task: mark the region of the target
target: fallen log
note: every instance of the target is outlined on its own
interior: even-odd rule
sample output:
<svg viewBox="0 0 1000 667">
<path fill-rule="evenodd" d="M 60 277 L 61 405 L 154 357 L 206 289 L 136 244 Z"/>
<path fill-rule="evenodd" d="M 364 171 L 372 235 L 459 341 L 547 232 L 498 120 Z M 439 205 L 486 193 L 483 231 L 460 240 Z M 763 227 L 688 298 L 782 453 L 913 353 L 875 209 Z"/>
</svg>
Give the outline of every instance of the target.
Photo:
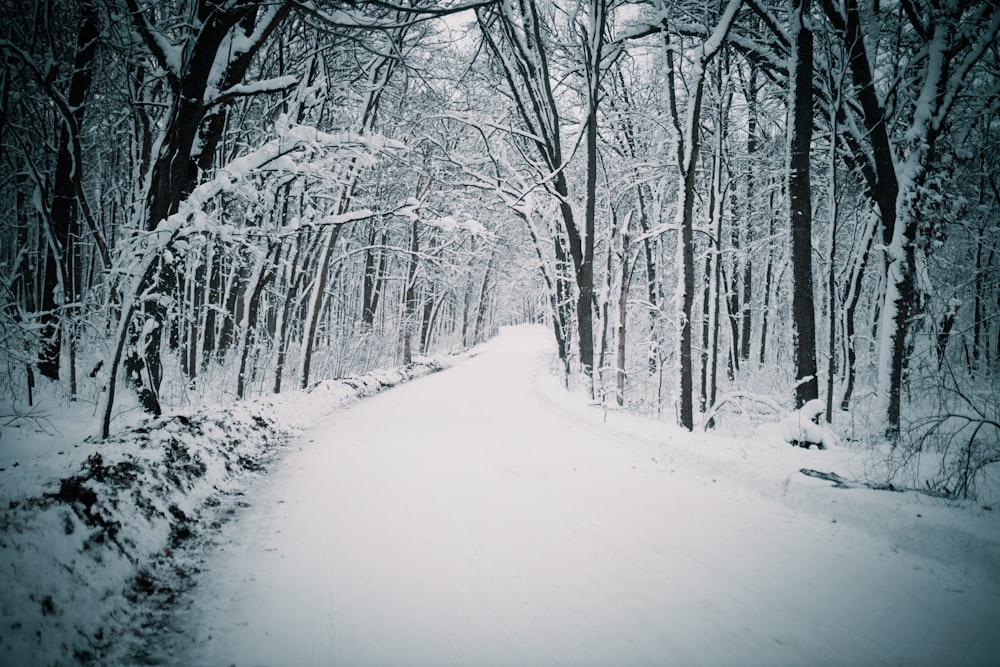
<svg viewBox="0 0 1000 667">
<path fill-rule="evenodd" d="M 860 481 L 850 480 L 834 472 L 823 472 L 807 468 L 803 468 L 799 470 L 804 475 L 828 481 L 833 483 L 834 488 L 842 488 L 846 489 L 855 488 L 865 488 L 876 490 L 899 492 L 906 490 L 898 487 L 889 482 L 878 484 Z"/>
</svg>

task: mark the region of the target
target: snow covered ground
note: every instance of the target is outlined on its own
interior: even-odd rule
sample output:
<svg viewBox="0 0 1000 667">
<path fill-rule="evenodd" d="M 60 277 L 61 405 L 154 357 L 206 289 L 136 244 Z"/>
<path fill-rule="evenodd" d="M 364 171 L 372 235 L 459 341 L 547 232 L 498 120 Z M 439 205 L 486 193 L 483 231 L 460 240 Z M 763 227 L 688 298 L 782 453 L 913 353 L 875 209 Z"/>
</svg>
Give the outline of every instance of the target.
<svg viewBox="0 0 1000 667">
<path fill-rule="evenodd" d="M 0 665 L 134 664 L 139 660 L 145 625 L 159 622 L 158 606 L 169 606 L 197 570 L 201 550 L 222 523 L 246 502 L 243 498 L 264 473 L 279 462 L 291 435 L 333 410 L 360 398 L 458 362 L 469 355 L 449 355 L 422 360 L 406 369 L 377 370 L 358 377 L 318 383 L 309 389 L 245 402 L 183 407 L 156 419 L 139 419 L 125 412 L 116 422 L 116 433 L 105 442 L 92 437 L 97 425 L 92 403 L 80 401 L 69 403 L 43 390 L 30 419 L 11 416 L 24 413 L 23 405 L 0 406 L 5 421 L 0 429 Z"/>
<path fill-rule="evenodd" d="M 144 660 L 179 665 L 510 666 L 743 665 L 998 665 L 1000 656 L 1000 510 L 978 503 L 951 503 L 922 494 L 839 488 L 799 472 L 802 467 L 857 478 L 871 465 L 865 453 L 839 447 L 823 451 L 792 448 L 765 430 L 739 438 L 688 434 L 667 425 L 597 408 L 561 389 L 550 374 L 548 333 L 531 327 L 506 330 L 481 354 L 447 371 L 420 379 L 336 412 L 304 433 L 249 491 L 234 519 L 221 527 L 215 549 L 196 555 L 201 568 L 193 587 L 172 604 L 162 630 L 145 633 Z"/>
</svg>

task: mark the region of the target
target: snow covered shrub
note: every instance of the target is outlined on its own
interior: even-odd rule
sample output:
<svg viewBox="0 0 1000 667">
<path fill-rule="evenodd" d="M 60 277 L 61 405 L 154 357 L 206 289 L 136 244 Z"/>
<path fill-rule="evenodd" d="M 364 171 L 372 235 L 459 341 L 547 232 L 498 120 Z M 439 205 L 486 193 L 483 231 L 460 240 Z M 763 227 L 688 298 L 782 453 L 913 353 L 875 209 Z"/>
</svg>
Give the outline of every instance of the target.
<svg viewBox="0 0 1000 667">
<path fill-rule="evenodd" d="M 759 425 L 763 423 L 769 423 L 784 411 L 777 401 L 765 395 L 759 395 L 742 391 L 735 391 L 719 396 L 713 407 L 704 413 L 702 417 L 702 426 L 705 431 L 716 429 L 722 422 L 720 415 L 726 413 L 732 416 L 731 426 L 728 430 L 731 434 L 736 435 L 747 428 L 748 423 Z"/>
<path fill-rule="evenodd" d="M 914 458 L 934 456 L 937 470 L 927 471 L 921 485 L 945 495 L 963 498 L 975 497 L 988 477 L 990 470 L 1000 468 L 1000 390 L 995 383 L 978 386 L 963 387 L 954 374 L 950 374 L 936 392 L 926 397 L 920 407 L 921 415 L 912 419 L 900 446 L 904 454 Z"/>
<path fill-rule="evenodd" d="M 37 379 L 33 364 L 38 355 L 30 329 L 26 326 L 20 313 L 12 314 L 13 307 L 0 308 L 0 367 L 3 371 L 0 375 L 0 398 L 15 400 L 27 396 L 26 402 L 29 407 L 34 404 L 33 396 Z M 0 416 L 5 419 L 18 418 L 23 410 L 14 414 Z"/>
<path fill-rule="evenodd" d="M 782 433 L 785 441 L 793 445 L 808 448 L 815 446 L 820 449 L 832 448 L 837 442 L 837 438 L 832 429 L 821 421 L 822 415 L 825 409 L 825 403 L 820 399 L 813 399 L 806 402 L 802 407 L 785 418 L 781 421 Z"/>
<path fill-rule="evenodd" d="M 939 367 L 937 358 L 925 357 L 912 364 L 906 395 L 906 409 L 899 438 L 894 442 L 872 438 L 877 429 L 870 427 L 868 439 L 877 458 L 871 465 L 879 470 L 879 478 L 905 488 L 914 488 L 939 496 L 965 499 L 994 497 L 1000 490 L 1000 378 L 988 368 L 972 368 L 964 363 L 952 365 L 946 358 Z"/>
</svg>

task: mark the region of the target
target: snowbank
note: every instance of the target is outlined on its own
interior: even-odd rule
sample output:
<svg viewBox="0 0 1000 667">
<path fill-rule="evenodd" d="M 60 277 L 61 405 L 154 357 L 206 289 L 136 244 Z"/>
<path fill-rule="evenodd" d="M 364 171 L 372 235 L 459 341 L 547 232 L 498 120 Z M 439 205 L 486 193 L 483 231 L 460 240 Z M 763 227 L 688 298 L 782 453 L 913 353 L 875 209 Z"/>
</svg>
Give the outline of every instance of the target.
<svg viewBox="0 0 1000 667">
<path fill-rule="evenodd" d="M 775 423 L 762 424 L 755 432 L 738 438 L 711 433 L 692 433 L 668 423 L 594 405 L 582 395 L 564 391 L 555 376 L 541 375 L 538 379 L 539 393 L 551 408 L 569 413 L 575 420 L 606 432 L 614 441 L 659 464 L 665 473 L 689 475 L 713 471 L 706 484 L 747 487 L 768 499 L 779 501 L 796 510 L 808 512 L 827 522 L 851 524 L 876 537 L 890 539 L 895 547 L 937 562 L 943 568 L 953 568 L 1000 586 L 1000 499 L 993 495 L 973 501 L 946 497 L 919 489 L 898 488 L 892 485 L 893 471 L 885 469 L 885 451 L 872 448 L 855 449 L 836 441 L 832 430 L 828 435 L 818 434 L 818 441 L 839 446 L 823 449 L 789 446 L 789 436 L 800 437 L 800 410 Z M 810 475 L 807 471 L 819 471 L 847 481 L 849 488 L 835 486 L 829 480 Z"/>
<path fill-rule="evenodd" d="M 0 468 L 0 615 L 0 663 L 7 665 L 55 665 L 97 663 L 129 629 L 131 605 L 145 596 L 169 596 L 179 573 L 169 557 L 171 551 L 218 524 L 255 478 L 279 455 L 289 435 L 351 401 L 450 366 L 468 354 L 420 360 L 407 368 L 377 371 L 361 376 L 319 383 L 308 390 L 229 405 L 191 409 L 148 420 L 103 442 L 91 439 L 78 449 L 87 455 L 74 474 L 59 479 L 44 475 L 57 466 L 5 464 Z"/>
</svg>

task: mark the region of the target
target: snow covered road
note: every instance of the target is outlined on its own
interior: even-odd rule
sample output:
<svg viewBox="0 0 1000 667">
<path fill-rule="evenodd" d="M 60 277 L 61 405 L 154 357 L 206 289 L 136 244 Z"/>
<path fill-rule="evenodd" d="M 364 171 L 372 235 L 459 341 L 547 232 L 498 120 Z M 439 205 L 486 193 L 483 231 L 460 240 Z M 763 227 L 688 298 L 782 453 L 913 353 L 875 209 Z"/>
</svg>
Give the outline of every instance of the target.
<svg viewBox="0 0 1000 667">
<path fill-rule="evenodd" d="M 1000 597 L 995 587 L 901 550 L 856 528 L 789 507 L 712 472 L 664 465 L 656 454 L 672 447 L 668 436 L 655 450 L 611 428 L 580 421 L 538 389 L 537 376 L 546 367 L 547 333 L 535 327 L 506 330 L 483 354 L 447 371 L 396 388 L 341 411 L 307 434 L 247 499 L 252 505 L 222 530 L 222 547 L 214 553 L 179 621 L 188 628 L 177 664 L 206 665 L 468 666 L 787 665 L 1000 665 Z"/>
</svg>

